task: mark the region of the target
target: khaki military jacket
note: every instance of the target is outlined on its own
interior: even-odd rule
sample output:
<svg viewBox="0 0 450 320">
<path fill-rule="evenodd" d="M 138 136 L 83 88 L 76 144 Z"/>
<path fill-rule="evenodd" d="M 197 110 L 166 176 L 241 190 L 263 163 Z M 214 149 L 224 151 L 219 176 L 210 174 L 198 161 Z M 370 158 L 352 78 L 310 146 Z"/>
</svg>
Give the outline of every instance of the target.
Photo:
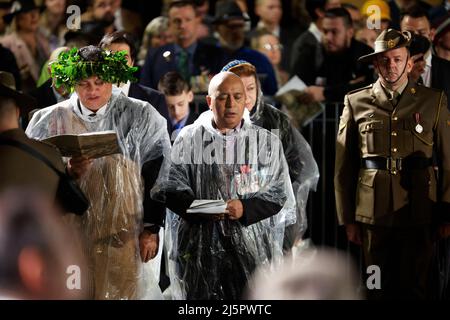
<svg viewBox="0 0 450 320">
<path fill-rule="evenodd" d="M 440 91 L 409 83 L 404 90 L 396 107 L 391 103 L 379 81 L 371 85 L 349 93 L 345 98 L 345 105 L 340 121 L 336 147 L 335 178 L 335 191 L 338 220 L 341 225 L 357 221 L 370 224 L 382 224 L 402 208 L 409 204 L 413 211 L 408 217 L 408 222 L 420 224 L 431 222 L 431 205 L 438 200 L 450 203 L 450 118 L 445 95 Z M 396 159 L 410 157 L 432 158 L 434 152 L 438 161 L 440 185 L 437 181 L 437 174 L 431 165 L 427 168 L 404 170 L 393 165 L 390 170 L 376 169 L 362 169 L 360 159 L 370 157 L 382 157 Z"/>
<path fill-rule="evenodd" d="M 45 163 L 29 154 L 15 147 L 6 145 L 0 145 L 0 192 L 10 188 L 34 188 L 47 195 L 52 199 L 55 199 L 56 192 L 59 180 L 59 176 L 50 168 Z M 0 133 L 0 139 L 16 140 L 33 148 L 44 156 L 48 158 L 55 167 L 63 172 L 65 170 L 61 155 L 57 148 L 49 144 L 28 138 L 22 129 L 14 129 Z"/>
</svg>

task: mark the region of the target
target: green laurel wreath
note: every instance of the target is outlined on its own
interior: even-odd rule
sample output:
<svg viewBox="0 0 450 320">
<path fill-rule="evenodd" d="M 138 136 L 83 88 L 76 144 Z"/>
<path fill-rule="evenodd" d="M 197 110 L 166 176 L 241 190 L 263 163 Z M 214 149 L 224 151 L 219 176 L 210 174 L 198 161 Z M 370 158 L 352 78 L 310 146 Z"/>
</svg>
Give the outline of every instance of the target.
<svg viewBox="0 0 450 320">
<path fill-rule="evenodd" d="M 51 75 L 53 79 L 53 83 L 56 88 L 63 86 L 68 91 L 73 92 L 76 84 L 80 81 L 95 75 L 106 82 L 117 84 L 129 81 L 137 81 L 133 74 L 137 71 L 137 67 L 129 67 L 127 64 L 126 51 L 115 52 L 107 51 L 102 51 L 100 59 L 94 62 L 88 61 L 84 61 L 79 54 L 77 48 L 73 48 L 65 52 L 61 52 L 56 61 L 51 64 Z"/>
</svg>

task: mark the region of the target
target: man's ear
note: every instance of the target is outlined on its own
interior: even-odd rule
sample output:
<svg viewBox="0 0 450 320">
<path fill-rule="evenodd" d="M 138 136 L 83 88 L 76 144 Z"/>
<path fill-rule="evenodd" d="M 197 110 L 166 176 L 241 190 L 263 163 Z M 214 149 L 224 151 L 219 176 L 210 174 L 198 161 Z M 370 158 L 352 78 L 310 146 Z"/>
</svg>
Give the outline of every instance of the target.
<svg viewBox="0 0 450 320">
<path fill-rule="evenodd" d="M 206 97 L 206 101 L 208 106 L 211 111 L 212 109 L 212 99 L 208 94 Z"/>
<path fill-rule="evenodd" d="M 434 40 L 434 38 L 436 30 L 435 28 L 431 28 L 430 33 L 430 41 L 433 42 Z"/>
<path fill-rule="evenodd" d="M 347 32 L 347 35 L 350 42 L 351 44 L 351 39 L 353 38 L 354 34 L 354 29 L 355 28 L 352 27 L 348 28 L 346 32 Z"/>
<path fill-rule="evenodd" d="M 315 9 L 315 13 L 319 18 L 323 18 L 325 15 L 325 11 L 319 8 L 317 8 Z"/>
<path fill-rule="evenodd" d="M 194 99 L 194 95 L 192 91 L 193 90 L 189 90 L 188 95 L 188 102 L 191 103 Z"/>
<path fill-rule="evenodd" d="M 34 295 L 41 296 L 45 288 L 45 282 L 43 278 L 44 270 L 44 262 L 41 254 L 38 249 L 32 247 L 28 247 L 21 250 L 18 259 L 17 265 L 19 274 L 23 285 L 27 291 Z"/>
<path fill-rule="evenodd" d="M 414 63 L 410 55 L 408 53 L 408 58 L 407 62 L 406 71 L 408 73 L 410 73 L 414 65 Z"/>
</svg>

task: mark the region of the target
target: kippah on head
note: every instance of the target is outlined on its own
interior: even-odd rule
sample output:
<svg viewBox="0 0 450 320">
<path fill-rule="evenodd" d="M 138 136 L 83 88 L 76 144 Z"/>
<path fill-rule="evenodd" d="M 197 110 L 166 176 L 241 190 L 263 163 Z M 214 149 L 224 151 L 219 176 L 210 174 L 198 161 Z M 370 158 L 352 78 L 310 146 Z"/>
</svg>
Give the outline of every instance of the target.
<svg viewBox="0 0 450 320">
<path fill-rule="evenodd" d="M 230 70 L 232 68 L 239 65 L 246 64 L 250 64 L 250 63 L 244 60 L 233 60 L 227 64 L 222 68 L 221 72 L 225 72 Z"/>
</svg>

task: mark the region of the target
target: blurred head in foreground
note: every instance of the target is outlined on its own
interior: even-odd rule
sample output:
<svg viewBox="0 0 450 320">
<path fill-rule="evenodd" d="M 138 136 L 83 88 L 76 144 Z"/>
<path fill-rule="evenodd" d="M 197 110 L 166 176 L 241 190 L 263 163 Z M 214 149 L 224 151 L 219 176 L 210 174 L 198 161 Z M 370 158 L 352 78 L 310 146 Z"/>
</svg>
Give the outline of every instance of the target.
<svg viewBox="0 0 450 320">
<path fill-rule="evenodd" d="M 83 287 L 85 283 L 83 279 L 85 270 L 80 251 L 78 251 L 73 233 L 65 227 L 60 214 L 55 211 L 53 204 L 40 194 L 32 190 L 12 189 L 0 194 L 0 298 L 5 299 L 76 299 L 83 298 L 85 292 Z"/>
<path fill-rule="evenodd" d="M 354 267 L 343 253 L 335 250 L 327 249 L 308 249 L 293 257 L 286 257 L 279 267 L 266 268 L 257 270 L 249 283 L 245 298 L 256 300 L 347 300 L 362 299 L 357 292 L 358 282 L 357 273 Z"/>
</svg>

